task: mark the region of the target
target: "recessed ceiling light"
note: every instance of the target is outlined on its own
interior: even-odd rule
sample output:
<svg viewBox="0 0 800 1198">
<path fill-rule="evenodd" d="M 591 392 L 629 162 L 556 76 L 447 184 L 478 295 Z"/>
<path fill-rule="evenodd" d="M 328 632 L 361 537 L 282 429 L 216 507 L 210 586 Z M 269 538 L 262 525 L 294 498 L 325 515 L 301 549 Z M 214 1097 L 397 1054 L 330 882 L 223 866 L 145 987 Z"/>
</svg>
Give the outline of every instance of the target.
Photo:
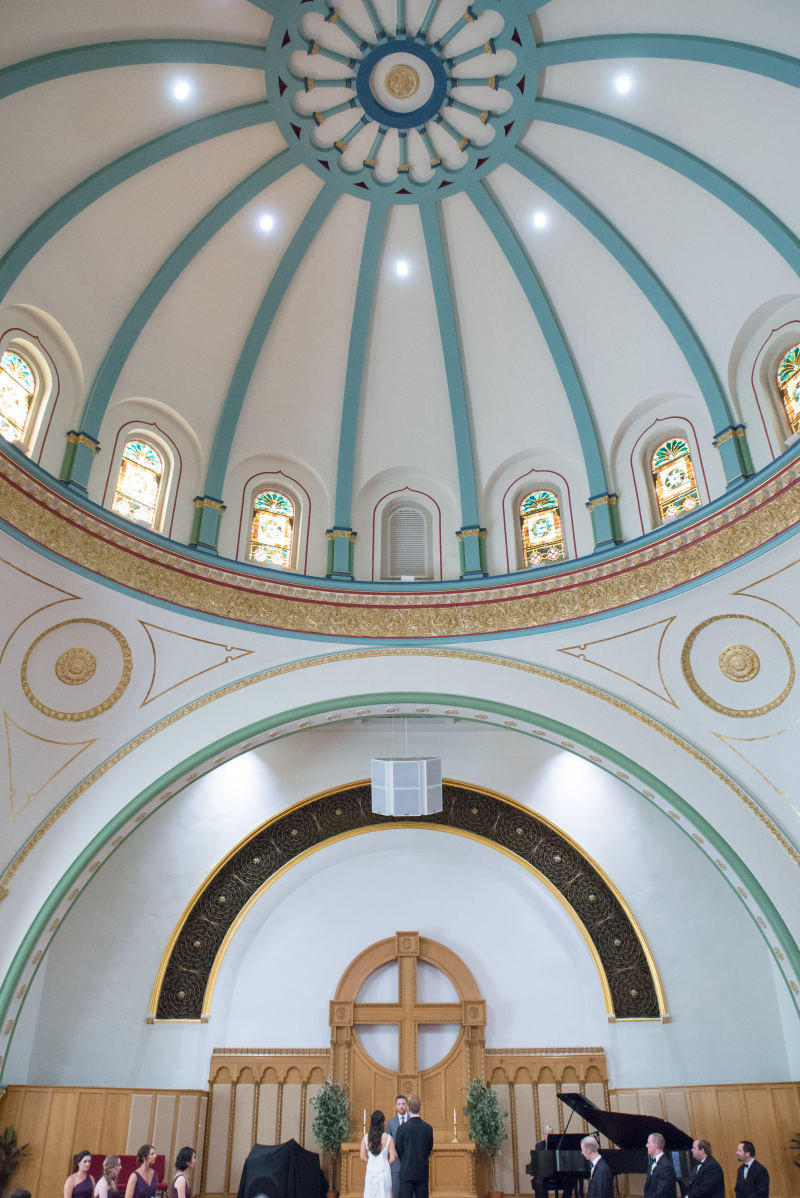
<svg viewBox="0 0 800 1198">
<path fill-rule="evenodd" d="M 536 211 L 533 216 L 533 223 L 536 228 L 541 229 L 547 225 L 548 221 L 547 214 L 543 211 Z"/>
<path fill-rule="evenodd" d="M 264 213 L 259 219 L 259 227 L 262 231 L 267 232 L 271 231 L 274 226 L 274 218 L 269 214 Z"/>
<path fill-rule="evenodd" d="M 618 93 L 625 95 L 630 91 L 632 84 L 631 77 L 626 74 L 619 74 L 615 80 L 615 86 Z"/>
<path fill-rule="evenodd" d="M 173 87 L 173 94 L 176 99 L 180 101 L 186 100 L 190 94 L 191 90 L 189 83 L 185 80 L 178 80 Z"/>
<path fill-rule="evenodd" d="M 398 260 L 396 264 L 396 272 L 399 277 L 404 277 L 408 276 L 410 269 L 408 262 L 405 260 Z"/>
</svg>

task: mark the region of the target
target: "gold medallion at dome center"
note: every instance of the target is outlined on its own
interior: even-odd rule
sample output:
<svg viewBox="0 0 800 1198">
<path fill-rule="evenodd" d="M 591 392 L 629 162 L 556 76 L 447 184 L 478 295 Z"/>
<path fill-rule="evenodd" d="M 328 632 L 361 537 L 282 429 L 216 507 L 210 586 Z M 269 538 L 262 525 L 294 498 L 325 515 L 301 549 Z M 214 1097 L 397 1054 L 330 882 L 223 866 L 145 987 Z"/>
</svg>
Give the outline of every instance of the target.
<svg viewBox="0 0 800 1198">
<path fill-rule="evenodd" d="M 408 64 L 397 64 L 388 71 L 385 78 L 385 86 L 388 92 L 396 99 L 405 100 L 416 93 L 420 85 L 420 77 L 416 70 Z"/>
<path fill-rule="evenodd" d="M 730 681 L 743 682 L 752 680 L 758 673 L 760 669 L 760 659 L 754 650 L 748 646 L 740 644 L 731 644 L 724 648 L 719 655 L 718 663 L 721 671 Z"/>
<path fill-rule="evenodd" d="M 64 684 L 72 686 L 81 685 L 90 680 L 96 672 L 97 664 L 95 656 L 88 649 L 81 647 L 73 647 L 64 651 L 58 658 L 54 667 L 57 678 Z"/>
</svg>

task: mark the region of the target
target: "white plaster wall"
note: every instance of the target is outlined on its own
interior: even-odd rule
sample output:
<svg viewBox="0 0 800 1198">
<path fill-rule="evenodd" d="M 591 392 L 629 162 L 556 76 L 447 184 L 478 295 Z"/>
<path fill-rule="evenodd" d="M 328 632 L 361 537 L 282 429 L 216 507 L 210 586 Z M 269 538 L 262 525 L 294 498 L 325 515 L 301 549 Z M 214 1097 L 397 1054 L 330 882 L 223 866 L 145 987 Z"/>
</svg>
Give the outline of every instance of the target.
<svg viewBox="0 0 800 1198">
<path fill-rule="evenodd" d="M 285 739 L 231 763 L 193 785 L 152 816 L 108 861 L 69 913 L 46 959 L 40 998 L 24 1007 L 10 1052 L 7 1082 L 199 1087 L 206 1083 L 212 1046 L 320 1047 L 328 1043 L 327 1004 L 345 967 L 365 946 L 404 927 L 442 941 L 466 961 L 487 1000 L 489 1045 L 600 1044 L 606 1048 L 612 1086 L 661 1085 L 787 1079 L 797 1058 L 797 1022 L 781 999 L 769 950 L 731 889 L 684 834 L 620 781 L 561 751 L 503 731 L 429 722 L 412 727 L 413 752 L 442 751 L 445 775 L 495 789 L 530 805 L 578 841 L 615 882 L 641 925 L 662 976 L 672 1023 L 607 1024 L 597 973 L 580 933 L 559 903 L 536 877 L 484 845 L 444 832 L 396 829 L 352 837 L 310 855 L 267 890 L 241 924 L 219 974 L 209 1025 L 146 1024 L 145 1017 L 158 964 L 175 922 L 212 866 L 249 831 L 294 800 L 363 777 L 370 755 L 385 752 L 392 735 L 384 723 L 331 727 Z"/>
</svg>

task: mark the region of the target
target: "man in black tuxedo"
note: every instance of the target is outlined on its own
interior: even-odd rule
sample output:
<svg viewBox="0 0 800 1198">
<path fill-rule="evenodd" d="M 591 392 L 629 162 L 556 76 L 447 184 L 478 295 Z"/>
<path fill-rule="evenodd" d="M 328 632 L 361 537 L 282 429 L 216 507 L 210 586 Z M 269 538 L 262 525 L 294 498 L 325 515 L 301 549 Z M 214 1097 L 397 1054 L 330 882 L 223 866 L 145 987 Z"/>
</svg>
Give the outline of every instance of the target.
<svg viewBox="0 0 800 1198">
<path fill-rule="evenodd" d="M 410 1097 L 408 1103 L 409 1119 L 397 1129 L 396 1150 L 401 1162 L 399 1177 L 399 1198 L 428 1198 L 429 1159 L 433 1146 L 433 1128 L 420 1118 L 420 1100 L 416 1097 Z"/>
<path fill-rule="evenodd" d="M 665 1139 L 659 1132 L 649 1134 L 646 1144 L 647 1151 L 650 1157 L 650 1167 L 644 1186 L 644 1198 L 675 1198 L 676 1179 L 674 1169 L 670 1158 L 664 1153 Z"/>
<path fill-rule="evenodd" d="M 769 1198 L 769 1174 L 765 1166 L 755 1159 L 755 1149 L 753 1143 L 748 1140 L 743 1140 L 738 1145 L 736 1151 L 737 1158 L 740 1162 L 735 1185 L 735 1192 L 736 1198 Z"/>
<path fill-rule="evenodd" d="M 590 1165 L 590 1176 L 587 1193 L 587 1198 L 613 1198 L 613 1175 L 610 1167 L 600 1154 L 598 1140 L 592 1135 L 586 1135 L 581 1141 L 581 1153 Z"/>
<path fill-rule="evenodd" d="M 710 1143 L 703 1139 L 697 1139 L 693 1142 L 692 1153 L 694 1159 L 697 1164 L 686 1191 L 686 1198 L 725 1198 L 725 1187 L 723 1170 L 719 1164 L 712 1156 Z"/>
</svg>

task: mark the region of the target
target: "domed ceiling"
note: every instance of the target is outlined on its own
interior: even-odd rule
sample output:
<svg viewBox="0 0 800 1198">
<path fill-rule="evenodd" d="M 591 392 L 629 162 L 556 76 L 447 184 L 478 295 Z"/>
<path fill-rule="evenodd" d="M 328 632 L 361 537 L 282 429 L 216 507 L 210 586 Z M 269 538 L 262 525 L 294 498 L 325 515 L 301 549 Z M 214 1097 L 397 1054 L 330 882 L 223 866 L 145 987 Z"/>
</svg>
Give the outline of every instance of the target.
<svg viewBox="0 0 800 1198">
<path fill-rule="evenodd" d="M 457 0 L 183 0 L 75 0 L 6 0 L 3 45 L 4 256 L 0 265 L 5 327 L 44 347 L 54 364 L 60 395 L 32 456 L 57 476 L 69 430 L 100 447 L 91 470 L 71 478 L 107 507 L 115 459 L 125 429 L 152 429 L 173 452 L 172 495 L 162 532 L 188 543 L 198 495 L 216 512 L 213 544 L 224 557 L 243 559 L 253 486 L 286 483 L 304 511 L 297 571 L 322 576 L 330 564 L 325 534 L 356 532 L 354 577 L 380 580 L 379 522 L 389 496 L 407 495 L 434 519 L 432 579 L 469 575 L 457 541 L 485 531 L 485 572 L 499 575 L 521 567 L 511 508 L 526 491 L 549 486 L 560 498 L 568 558 L 648 533 L 657 522 L 646 493 L 645 454 L 665 436 L 685 436 L 695 460 L 702 504 L 784 452 L 786 433 L 770 403 L 768 341 L 781 329 L 781 351 L 797 341 L 799 171 L 792 150 L 800 117 L 800 13 L 792 0 L 670 0 L 495 0 L 467 9 Z M 617 494 L 619 526 L 607 515 Z"/>
</svg>

